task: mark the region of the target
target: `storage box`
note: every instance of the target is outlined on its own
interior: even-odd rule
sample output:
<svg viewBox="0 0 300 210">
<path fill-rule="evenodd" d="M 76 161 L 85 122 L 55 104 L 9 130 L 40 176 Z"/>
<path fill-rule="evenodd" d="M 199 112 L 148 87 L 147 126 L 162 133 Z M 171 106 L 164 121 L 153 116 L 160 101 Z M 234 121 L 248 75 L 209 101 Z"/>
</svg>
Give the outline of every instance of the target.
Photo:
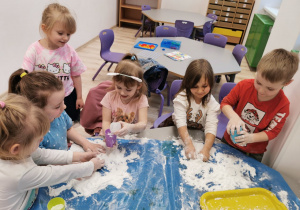
<svg viewBox="0 0 300 210">
<path fill-rule="evenodd" d="M 163 39 L 161 43 L 161 47 L 164 48 L 168 48 L 178 50 L 180 49 L 181 41 L 172 40 L 168 39 Z"/>
<path fill-rule="evenodd" d="M 227 37 L 228 38 L 227 42 L 231 43 L 235 43 L 236 44 L 240 43 L 240 40 L 243 32 L 241 31 L 234 31 L 230 29 L 215 27 L 213 31 L 213 33 L 221 34 Z"/>
</svg>

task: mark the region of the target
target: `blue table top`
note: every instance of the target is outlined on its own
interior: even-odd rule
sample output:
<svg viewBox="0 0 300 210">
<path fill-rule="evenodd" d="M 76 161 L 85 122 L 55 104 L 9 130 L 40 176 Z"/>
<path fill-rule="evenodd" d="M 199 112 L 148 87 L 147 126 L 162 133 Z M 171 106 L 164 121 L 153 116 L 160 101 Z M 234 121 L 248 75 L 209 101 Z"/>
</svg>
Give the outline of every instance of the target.
<svg viewBox="0 0 300 210">
<path fill-rule="evenodd" d="M 286 205 L 288 209 L 300 209 L 300 201 L 292 191 L 280 174 L 271 168 L 253 159 L 248 157 L 227 145 L 220 143 L 215 143 L 211 152 L 210 161 L 207 163 L 203 162 L 199 165 L 198 172 L 194 178 L 194 184 L 185 178 L 185 174 L 188 170 L 189 161 L 185 159 L 182 147 L 175 141 L 168 141 L 150 140 L 141 143 L 142 140 L 130 140 L 118 139 L 118 150 L 125 151 L 124 158 L 136 152 L 137 156 L 127 163 L 128 167 L 127 172 L 132 177 L 125 180 L 120 188 L 110 185 L 87 197 L 79 195 L 74 188 L 62 190 L 58 196 L 64 198 L 67 204 L 68 209 L 200 209 L 199 201 L 202 194 L 208 191 L 213 191 L 222 189 L 223 180 L 207 181 L 206 183 L 204 177 L 208 177 L 214 173 L 222 173 L 224 180 L 244 179 L 244 183 L 248 183 L 248 187 L 242 186 L 232 185 L 233 189 L 261 187 L 266 189 L 274 193 L 278 199 Z M 47 209 L 47 203 L 52 198 L 49 194 L 49 189 L 64 189 L 65 183 L 54 186 L 40 188 L 38 196 L 32 208 L 33 209 Z M 223 163 L 227 159 L 219 159 L 219 155 L 233 159 L 232 166 L 243 169 L 239 172 L 231 170 L 219 172 L 215 171 L 217 166 Z M 110 174 L 106 167 L 96 172 L 109 179 Z M 211 168 L 205 171 L 204 168 Z M 231 166 L 224 166 L 228 168 Z"/>
</svg>

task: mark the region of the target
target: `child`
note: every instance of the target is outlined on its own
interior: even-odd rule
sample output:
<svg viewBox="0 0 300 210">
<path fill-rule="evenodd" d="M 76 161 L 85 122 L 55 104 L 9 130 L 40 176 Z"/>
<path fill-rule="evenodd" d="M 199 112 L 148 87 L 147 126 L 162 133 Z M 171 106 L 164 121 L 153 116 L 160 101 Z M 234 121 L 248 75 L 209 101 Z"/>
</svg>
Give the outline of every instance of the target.
<svg viewBox="0 0 300 210">
<path fill-rule="evenodd" d="M 282 88 L 292 82 L 292 79 L 298 68 L 299 63 L 299 59 L 297 55 L 282 49 L 276 49 L 265 55 L 260 61 L 257 67 L 257 71 L 254 79 L 247 79 L 240 82 L 236 85 L 226 97 L 222 100 L 221 107 L 222 112 L 226 115 L 229 120 L 227 127 L 227 131 L 224 135 L 222 141 L 245 153 L 256 160 L 261 161 L 269 141 L 275 138 L 281 130 L 289 114 L 289 101 L 283 92 Z M 229 134 L 234 133 L 235 129 L 240 136 L 235 137 L 236 144 L 233 143 Z M 239 130 L 241 126 L 242 131 Z"/>
<path fill-rule="evenodd" d="M 50 149 L 59 149 L 66 150 L 68 149 L 67 138 L 82 146 L 85 151 L 91 150 L 95 152 L 104 151 L 104 147 L 98 144 L 91 143 L 85 138 L 78 134 L 72 126 L 72 122 L 70 118 L 64 110 L 65 109 L 64 98 L 64 91 L 62 82 L 49 72 L 43 71 L 37 71 L 27 74 L 27 70 L 19 69 L 10 76 L 8 93 L 13 93 L 20 94 L 26 97 L 46 113 L 51 123 L 50 131 L 45 135 L 43 140 L 40 145 L 40 147 Z"/>
<path fill-rule="evenodd" d="M 147 124 L 147 120 L 148 102 L 146 95 L 144 93 L 146 92 L 147 88 L 143 78 L 143 71 L 141 67 L 138 62 L 136 55 L 127 53 L 124 57 L 122 61 L 118 63 L 114 73 L 109 73 L 114 75 L 112 79 L 115 90 L 108 92 L 101 101 L 102 106 L 102 126 L 101 135 L 104 135 L 106 129 L 109 129 L 111 122 L 120 122 L 122 128 L 118 131 L 114 133 L 119 136 L 123 136 L 129 133 L 136 133 L 141 131 L 145 129 Z"/>
<path fill-rule="evenodd" d="M 44 38 L 30 45 L 24 57 L 22 68 L 30 72 L 37 70 L 44 70 L 52 73 L 63 82 L 65 90 L 65 103 L 67 107 L 66 110 L 67 114 L 71 117 L 72 121 L 76 122 L 79 121 L 80 115 L 80 109 L 83 108 L 84 104 L 82 97 L 82 91 L 81 74 L 87 69 L 84 65 L 73 48 L 67 44 L 71 36 L 76 30 L 76 24 L 75 20 L 67 8 L 56 3 L 51 4 L 44 10 L 40 26 L 40 31 L 44 32 Z"/>
<path fill-rule="evenodd" d="M 25 97 L 13 94 L 9 94 L 5 101 L 0 101 L 0 137 L 1 141 L 0 148 L 0 207 L 6 209 L 29 209 L 32 205 L 37 195 L 37 188 L 47 186 L 54 185 L 71 179 L 89 176 L 95 171 L 104 166 L 104 160 L 96 158 L 96 152 L 77 152 L 53 150 L 42 149 L 38 148 L 40 142 L 49 129 L 49 121 L 44 111 L 34 105 Z M 85 162 L 66 166 L 62 166 L 62 164 L 69 164 L 73 162 Z M 61 166 L 48 165 L 50 166 L 38 166 L 38 164 L 55 164 Z"/>
<path fill-rule="evenodd" d="M 210 63 L 204 59 L 199 59 L 191 62 L 187 68 L 187 69 L 180 88 L 176 97 L 173 101 L 174 103 L 174 112 L 172 116 L 175 123 L 178 129 L 178 132 L 184 144 L 185 150 L 185 154 L 188 159 L 195 159 L 197 155 L 192 141 L 187 128 L 194 128 L 204 130 L 205 136 L 205 143 L 202 150 L 200 152 L 203 156 L 203 161 L 208 161 L 210 155 L 209 154 L 211 148 L 214 142 L 216 134 L 218 121 L 217 116 L 219 113 L 219 104 L 214 98 L 211 93 L 214 83 L 214 74 Z"/>
</svg>

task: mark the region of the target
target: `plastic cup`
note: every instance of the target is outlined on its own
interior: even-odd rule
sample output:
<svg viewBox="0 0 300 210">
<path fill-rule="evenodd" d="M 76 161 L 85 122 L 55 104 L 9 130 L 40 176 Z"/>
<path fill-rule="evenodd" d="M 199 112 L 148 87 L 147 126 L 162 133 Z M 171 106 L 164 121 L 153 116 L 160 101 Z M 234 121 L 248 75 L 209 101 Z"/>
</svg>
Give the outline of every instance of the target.
<svg viewBox="0 0 300 210">
<path fill-rule="evenodd" d="M 65 210 L 66 204 L 64 199 L 60 197 L 56 197 L 52 199 L 48 202 L 47 207 L 48 210 Z"/>
<path fill-rule="evenodd" d="M 242 134 L 237 134 L 237 130 L 235 128 L 234 133 L 233 135 L 230 131 L 231 135 L 230 133 L 232 141 L 235 145 L 236 144 L 235 137 L 239 136 Z M 241 126 L 240 129 L 241 132 L 243 130 Z"/>
<path fill-rule="evenodd" d="M 105 136 L 106 146 L 109 147 L 113 147 L 113 146 L 116 142 L 116 140 L 117 136 L 111 133 L 110 129 L 107 129 L 105 132 Z"/>
</svg>

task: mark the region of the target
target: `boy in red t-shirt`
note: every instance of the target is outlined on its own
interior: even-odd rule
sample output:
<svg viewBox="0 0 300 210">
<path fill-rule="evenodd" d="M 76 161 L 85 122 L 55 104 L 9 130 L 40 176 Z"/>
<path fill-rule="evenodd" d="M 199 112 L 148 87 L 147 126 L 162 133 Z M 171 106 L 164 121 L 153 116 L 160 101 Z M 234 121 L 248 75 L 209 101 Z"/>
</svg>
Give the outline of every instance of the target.
<svg viewBox="0 0 300 210">
<path fill-rule="evenodd" d="M 254 79 L 246 79 L 238 83 L 222 101 L 220 106 L 222 111 L 227 117 L 229 121 L 227 125 L 227 131 L 225 131 L 222 141 L 243 152 L 257 160 L 261 161 L 269 141 L 275 138 L 280 132 L 289 114 L 289 106 L 290 102 L 283 92 L 282 88 L 290 84 L 294 75 L 298 69 L 299 63 L 299 57 L 294 53 L 289 52 L 283 49 L 276 49 L 262 57 L 257 67 L 257 72 Z M 236 143 L 232 141 L 230 133 L 234 134 L 235 128 L 240 136 L 236 136 L 234 139 Z"/>
</svg>

